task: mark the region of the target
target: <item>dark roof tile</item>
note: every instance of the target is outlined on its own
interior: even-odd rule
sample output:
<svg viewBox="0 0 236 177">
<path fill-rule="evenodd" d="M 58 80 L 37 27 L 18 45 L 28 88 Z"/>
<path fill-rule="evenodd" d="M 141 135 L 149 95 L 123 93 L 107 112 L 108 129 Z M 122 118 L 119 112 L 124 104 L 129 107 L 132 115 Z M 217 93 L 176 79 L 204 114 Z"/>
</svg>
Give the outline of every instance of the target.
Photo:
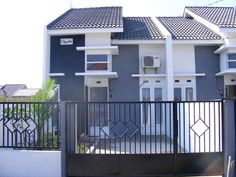
<svg viewBox="0 0 236 177">
<path fill-rule="evenodd" d="M 182 40 L 214 40 L 221 39 L 221 36 L 220 36 L 199 23 L 195 20 L 191 18 L 175 17 L 157 17 L 157 18 L 165 27 L 171 34 L 173 39 Z"/>
<path fill-rule="evenodd" d="M 124 31 L 119 33 L 113 33 L 112 35 L 112 39 L 119 40 L 151 40 L 164 39 L 164 37 L 163 35 L 158 28 L 151 19 L 150 17 L 124 17 L 123 20 L 124 27 Z"/>
<path fill-rule="evenodd" d="M 210 22 L 215 24 L 220 27 L 227 28 L 235 28 L 236 26 L 236 8 L 234 7 L 201 7 L 195 6 L 197 7 L 186 7 L 186 9 L 187 9 L 199 16 L 209 21 Z"/>
<path fill-rule="evenodd" d="M 47 29 L 51 30 L 70 29 L 74 29 L 95 28 L 118 28 L 123 27 L 122 16 L 122 7 L 97 7 L 95 8 L 88 8 L 70 9 L 55 20 L 49 24 L 47 25 Z"/>
</svg>

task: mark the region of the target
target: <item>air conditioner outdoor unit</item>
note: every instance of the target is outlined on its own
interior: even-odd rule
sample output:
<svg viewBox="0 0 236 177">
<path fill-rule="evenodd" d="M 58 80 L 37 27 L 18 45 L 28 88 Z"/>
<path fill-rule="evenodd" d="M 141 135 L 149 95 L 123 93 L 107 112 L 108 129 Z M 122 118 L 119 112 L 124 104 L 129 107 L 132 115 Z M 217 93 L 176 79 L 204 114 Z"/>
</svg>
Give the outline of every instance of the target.
<svg viewBox="0 0 236 177">
<path fill-rule="evenodd" d="M 142 61 L 142 66 L 145 68 L 156 68 L 160 67 L 160 56 L 143 56 Z"/>
</svg>

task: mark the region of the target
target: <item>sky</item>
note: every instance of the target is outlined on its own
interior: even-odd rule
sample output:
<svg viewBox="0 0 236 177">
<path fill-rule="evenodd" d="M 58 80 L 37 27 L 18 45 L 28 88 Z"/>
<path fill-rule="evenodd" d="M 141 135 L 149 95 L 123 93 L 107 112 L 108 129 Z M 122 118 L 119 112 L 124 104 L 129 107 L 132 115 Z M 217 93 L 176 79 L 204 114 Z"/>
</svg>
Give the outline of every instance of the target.
<svg viewBox="0 0 236 177">
<path fill-rule="evenodd" d="M 0 3 L 0 60 L 0 85 L 9 84 L 17 84 L 24 83 L 30 88 L 41 88 L 43 75 L 44 30 L 46 25 L 72 7 L 75 8 L 108 6 L 123 6 L 123 16 L 182 16 L 185 6 L 236 6 L 236 0 L 1 0 Z"/>
</svg>

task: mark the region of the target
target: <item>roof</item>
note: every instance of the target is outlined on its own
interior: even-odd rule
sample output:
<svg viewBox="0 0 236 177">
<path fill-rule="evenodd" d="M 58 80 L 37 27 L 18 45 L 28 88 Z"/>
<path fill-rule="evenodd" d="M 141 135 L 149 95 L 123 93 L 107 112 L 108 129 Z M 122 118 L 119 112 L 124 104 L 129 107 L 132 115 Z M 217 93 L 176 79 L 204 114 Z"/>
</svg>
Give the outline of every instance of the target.
<svg viewBox="0 0 236 177">
<path fill-rule="evenodd" d="M 21 89 L 25 89 L 28 87 L 24 84 L 6 84 L 6 85 L 2 87 L 2 90 L 6 93 L 8 97 L 11 97 L 17 90 Z"/>
<path fill-rule="evenodd" d="M 119 33 L 113 33 L 112 38 L 112 39 L 119 40 L 149 40 L 164 39 L 164 35 L 163 35 L 155 24 L 151 19 L 150 17 L 124 17 L 123 20 L 124 27 L 124 31 Z"/>
<path fill-rule="evenodd" d="M 222 39 L 222 37 L 212 31 L 195 20 L 191 18 L 177 17 L 157 17 L 157 18 L 165 27 L 171 34 L 173 39 L 182 40 L 215 40 Z"/>
<path fill-rule="evenodd" d="M 94 8 L 81 8 L 75 9 L 73 8 L 69 10 L 55 20 L 49 24 L 48 23 L 47 29 L 51 30 L 70 29 L 74 29 L 95 28 L 118 28 L 123 27 L 122 16 L 122 7 L 96 7 Z"/>
<path fill-rule="evenodd" d="M 220 27 L 225 28 L 235 28 L 236 26 L 236 8 L 234 7 L 201 7 L 195 6 L 197 7 L 186 7 L 186 9 L 187 9 L 199 16 Z"/>
<path fill-rule="evenodd" d="M 12 96 L 13 97 L 30 97 L 36 94 L 39 90 L 40 89 L 35 88 L 32 88 L 28 89 L 21 89 L 16 91 Z"/>
</svg>

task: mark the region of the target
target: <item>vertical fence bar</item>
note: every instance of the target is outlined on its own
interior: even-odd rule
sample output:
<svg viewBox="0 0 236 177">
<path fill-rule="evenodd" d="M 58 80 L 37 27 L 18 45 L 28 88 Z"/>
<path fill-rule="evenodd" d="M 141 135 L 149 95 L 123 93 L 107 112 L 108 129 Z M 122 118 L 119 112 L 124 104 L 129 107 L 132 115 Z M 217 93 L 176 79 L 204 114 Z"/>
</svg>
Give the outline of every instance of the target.
<svg viewBox="0 0 236 177">
<path fill-rule="evenodd" d="M 169 103 L 168 104 L 169 110 L 169 114 L 170 128 L 170 134 L 171 140 L 170 145 L 171 153 L 173 153 L 172 146 L 173 143 L 172 138 L 173 140 L 172 131 L 173 126 L 172 121 L 173 123 L 172 118 L 172 106 L 171 105 L 173 104 Z"/>
<path fill-rule="evenodd" d="M 173 124 L 174 128 L 173 126 L 174 130 L 173 129 L 174 137 L 174 141 L 173 139 L 174 145 L 174 164 L 175 172 L 177 175 L 177 163 L 176 165 L 177 161 L 178 145 L 178 120 L 177 115 L 178 117 L 177 108 L 177 102 L 173 102 Z"/>
<path fill-rule="evenodd" d="M 67 111 L 67 106 L 70 105 L 64 102 L 61 102 L 60 105 L 60 118 L 61 124 L 60 122 L 61 131 L 60 129 L 61 133 L 61 177 L 66 177 L 66 168 L 67 158 L 66 160 L 67 154 L 67 143 L 68 145 L 67 136 L 68 136 L 67 133 L 68 132 L 67 129 L 68 128 L 67 125 L 66 115 Z"/>
<path fill-rule="evenodd" d="M 184 131 L 183 132 L 184 146 L 184 154 L 186 151 L 186 131 L 185 122 L 186 124 L 185 115 L 186 117 L 185 112 L 185 108 L 186 104 L 184 102 L 183 104 L 183 127 L 184 125 L 183 129 Z M 181 136 L 181 135 L 180 134 L 180 136 Z"/>
<path fill-rule="evenodd" d="M 155 127 L 154 125 L 155 129 L 155 133 L 154 137 L 155 141 L 155 153 L 157 153 L 157 143 L 156 145 L 157 141 L 157 126 L 156 128 L 157 124 L 157 104 L 159 103 L 155 102 L 154 105 L 154 116 L 155 122 L 154 120 Z"/>
<path fill-rule="evenodd" d="M 5 125 L 6 121 L 5 118 L 6 120 L 5 113 L 5 103 L 3 103 L 3 111 L 2 109 L 3 115 L 3 131 L 2 129 L 3 133 L 2 131 L 3 135 L 3 143 L 2 144 L 4 148 L 5 146 Z"/>
</svg>

